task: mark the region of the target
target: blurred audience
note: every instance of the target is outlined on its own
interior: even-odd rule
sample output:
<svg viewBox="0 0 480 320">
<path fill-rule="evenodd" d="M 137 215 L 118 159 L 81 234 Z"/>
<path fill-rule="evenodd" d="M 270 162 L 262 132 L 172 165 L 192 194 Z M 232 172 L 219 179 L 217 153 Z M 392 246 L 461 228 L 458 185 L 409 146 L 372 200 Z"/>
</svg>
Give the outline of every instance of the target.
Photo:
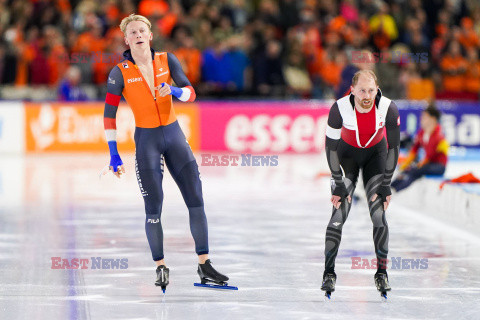
<svg viewBox="0 0 480 320">
<path fill-rule="evenodd" d="M 101 99 L 108 72 L 126 48 L 118 25 L 122 18 L 133 12 L 147 16 L 151 21 L 154 34 L 152 47 L 157 50 L 170 50 L 176 54 L 192 84 L 198 88 L 200 96 L 226 96 L 230 95 L 272 97 L 339 98 L 348 92 L 353 72 L 363 68 L 376 69 L 385 94 L 393 98 L 406 98 L 445 97 L 463 99 L 478 99 L 480 87 L 479 63 L 478 52 L 480 48 L 480 2 L 471 0 L 337 0 L 135 0 L 0 0 L 0 83 L 18 86 L 43 86 L 57 89 L 69 66 L 74 65 L 80 70 L 82 84 L 99 86 L 97 99 Z M 371 59 L 358 60 L 358 52 L 371 52 Z"/>
<path fill-rule="evenodd" d="M 75 66 L 70 66 L 67 70 L 65 74 L 65 78 L 60 82 L 58 92 L 58 100 L 61 101 L 75 102 L 78 101 L 87 101 L 88 98 L 84 90 L 80 87 L 81 73 L 79 68 Z"/>
</svg>

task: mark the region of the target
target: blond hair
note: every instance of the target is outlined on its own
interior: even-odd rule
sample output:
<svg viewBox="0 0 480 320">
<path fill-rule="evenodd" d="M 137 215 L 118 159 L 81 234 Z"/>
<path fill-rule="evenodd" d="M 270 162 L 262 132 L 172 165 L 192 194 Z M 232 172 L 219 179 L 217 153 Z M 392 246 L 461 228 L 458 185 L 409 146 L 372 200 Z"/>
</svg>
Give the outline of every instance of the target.
<svg viewBox="0 0 480 320">
<path fill-rule="evenodd" d="M 368 76 L 372 77 L 375 82 L 375 83 L 378 87 L 378 83 L 377 78 L 375 74 L 372 70 L 364 69 L 365 70 L 360 70 L 355 73 L 352 79 L 352 86 L 355 86 L 358 82 L 359 77 L 362 75 Z"/>
<path fill-rule="evenodd" d="M 121 22 L 119 26 L 122 32 L 125 34 L 127 26 L 130 22 L 137 21 L 141 21 L 148 25 L 150 32 L 151 30 L 151 24 L 149 20 L 145 17 L 141 15 L 137 15 L 133 13 L 126 17 L 121 21 Z"/>
</svg>

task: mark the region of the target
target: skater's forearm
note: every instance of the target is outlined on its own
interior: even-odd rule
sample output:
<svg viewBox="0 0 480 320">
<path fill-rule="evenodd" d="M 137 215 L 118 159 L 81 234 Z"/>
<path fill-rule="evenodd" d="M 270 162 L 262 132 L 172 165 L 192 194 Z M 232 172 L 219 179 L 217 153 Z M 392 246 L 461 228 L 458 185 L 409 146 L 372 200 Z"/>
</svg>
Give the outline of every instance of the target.
<svg viewBox="0 0 480 320">
<path fill-rule="evenodd" d="M 387 158 L 384 177 L 382 184 L 384 186 L 390 186 L 394 171 L 396 167 L 398 160 L 399 152 L 399 148 L 397 145 L 397 147 L 389 149 L 387 154 Z"/>
<path fill-rule="evenodd" d="M 192 102 L 196 99 L 196 94 L 194 89 L 191 84 L 184 72 L 180 63 L 177 57 L 173 53 L 168 53 L 167 56 L 168 60 L 168 64 L 171 76 L 173 80 L 178 87 L 171 86 L 171 94 L 183 102 Z"/>
<path fill-rule="evenodd" d="M 106 140 L 108 144 L 111 158 L 109 166 L 118 177 L 121 172 L 124 172 L 123 163 L 120 157 L 117 149 L 116 132 L 116 115 L 122 92 L 124 87 L 123 76 L 119 68 L 113 68 L 108 77 L 107 92 L 105 100 L 104 119 L 104 125 Z"/>
<path fill-rule="evenodd" d="M 326 149 L 326 153 L 328 165 L 336 185 L 339 186 L 344 186 L 342 171 L 341 170 L 339 158 L 336 150 L 332 150 L 331 148 L 327 146 Z"/>
<path fill-rule="evenodd" d="M 327 160 L 332 176 L 335 181 L 336 186 L 341 187 L 345 187 L 343 182 L 342 175 L 339 158 L 337 152 L 338 145 L 341 137 L 341 130 L 343 122 L 337 103 L 334 103 L 329 112 L 326 133 L 326 154 Z"/>
<path fill-rule="evenodd" d="M 381 186 L 389 187 L 391 182 L 394 171 L 397 165 L 399 153 L 400 139 L 400 121 L 398 109 L 395 103 L 392 101 L 389 107 L 386 117 L 386 121 L 385 125 L 387 132 L 388 150 L 385 170 L 384 179 Z"/>
<path fill-rule="evenodd" d="M 107 92 L 105 100 L 104 119 L 104 125 L 106 140 L 108 143 L 111 155 L 118 155 L 116 139 L 116 116 L 121 96 L 124 86 L 123 76 L 119 68 L 113 68 L 108 77 L 107 88 Z"/>
</svg>

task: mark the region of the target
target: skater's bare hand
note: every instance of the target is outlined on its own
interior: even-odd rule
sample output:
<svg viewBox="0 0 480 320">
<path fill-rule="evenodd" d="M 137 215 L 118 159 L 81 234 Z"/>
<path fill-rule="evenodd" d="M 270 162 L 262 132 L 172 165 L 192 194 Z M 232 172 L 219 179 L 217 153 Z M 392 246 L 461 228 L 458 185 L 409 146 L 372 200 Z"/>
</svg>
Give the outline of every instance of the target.
<svg viewBox="0 0 480 320">
<path fill-rule="evenodd" d="M 110 169 L 117 178 L 118 178 L 122 177 L 120 176 L 125 173 L 125 170 L 124 165 L 121 165 L 117 167 L 117 171 L 116 172 L 114 171 L 112 166 L 109 166 L 109 171 Z"/>
<path fill-rule="evenodd" d="M 391 200 L 391 195 L 387 196 L 386 195 L 386 200 L 387 201 L 383 202 L 384 207 L 384 211 L 386 211 L 388 207 Z M 378 195 L 376 194 L 374 194 L 371 199 L 371 202 L 373 202 L 377 199 Z"/>
<path fill-rule="evenodd" d="M 171 94 L 171 89 L 169 85 L 165 83 L 162 83 L 162 84 L 154 88 L 157 90 L 158 90 L 160 97 L 164 97 L 170 94 Z"/>
<path fill-rule="evenodd" d="M 332 195 L 331 200 L 331 202 L 336 209 L 338 209 L 341 205 L 341 198 L 340 196 Z M 351 203 L 351 197 L 349 194 L 347 197 L 348 202 Z"/>
</svg>

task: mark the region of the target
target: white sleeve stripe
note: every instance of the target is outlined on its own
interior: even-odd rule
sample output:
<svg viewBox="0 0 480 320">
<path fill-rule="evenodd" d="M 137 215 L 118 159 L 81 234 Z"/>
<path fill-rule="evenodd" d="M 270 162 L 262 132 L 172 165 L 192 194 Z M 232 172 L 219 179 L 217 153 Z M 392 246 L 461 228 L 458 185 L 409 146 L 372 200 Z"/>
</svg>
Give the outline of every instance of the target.
<svg viewBox="0 0 480 320">
<path fill-rule="evenodd" d="M 179 100 L 185 102 L 189 100 L 191 95 L 191 90 L 188 88 L 181 88 L 182 92 L 181 97 L 180 95 Z"/>
<path fill-rule="evenodd" d="M 109 141 L 116 141 L 116 130 L 114 129 L 107 129 L 106 131 L 105 129 L 106 140 Z"/>
<path fill-rule="evenodd" d="M 333 128 L 328 125 L 327 124 L 326 135 L 326 136 L 332 139 L 337 140 L 341 138 L 341 129 L 337 129 Z"/>
</svg>

